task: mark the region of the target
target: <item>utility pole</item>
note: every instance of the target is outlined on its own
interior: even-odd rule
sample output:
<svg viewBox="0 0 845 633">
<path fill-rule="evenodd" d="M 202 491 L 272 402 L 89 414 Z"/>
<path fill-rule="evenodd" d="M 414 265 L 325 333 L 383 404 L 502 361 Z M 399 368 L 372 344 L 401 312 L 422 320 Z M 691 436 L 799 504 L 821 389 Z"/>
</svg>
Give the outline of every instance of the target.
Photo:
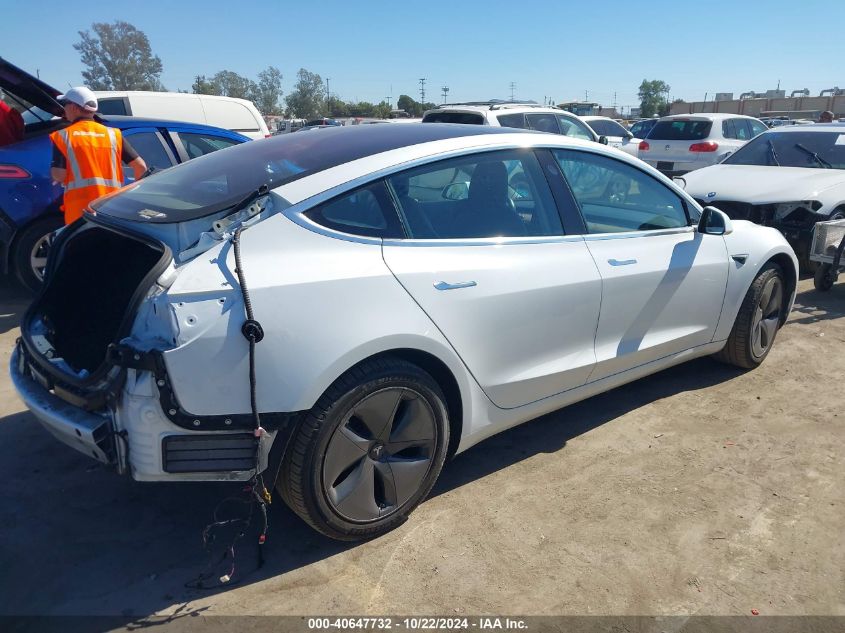
<svg viewBox="0 0 845 633">
<path fill-rule="evenodd" d="M 326 94 L 327 110 L 328 110 L 327 114 L 331 114 L 330 92 L 329 87 L 329 82 L 330 78 L 326 77 Z"/>
<path fill-rule="evenodd" d="M 449 91 L 449 87 L 447 86 L 443 86 L 442 89 L 443 103 L 446 103 L 447 96 Z"/>
<path fill-rule="evenodd" d="M 589 101 L 588 100 L 588 92 L 589 91 L 585 90 L 585 102 Z"/>
<path fill-rule="evenodd" d="M 425 86 L 426 78 L 420 78 L 419 80 L 420 86 L 421 104 L 425 104 Z"/>
<path fill-rule="evenodd" d="M 510 100 L 512 103 L 515 99 L 514 94 L 516 83 L 512 81 L 511 80 L 510 85 L 511 96 Z"/>
</svg>

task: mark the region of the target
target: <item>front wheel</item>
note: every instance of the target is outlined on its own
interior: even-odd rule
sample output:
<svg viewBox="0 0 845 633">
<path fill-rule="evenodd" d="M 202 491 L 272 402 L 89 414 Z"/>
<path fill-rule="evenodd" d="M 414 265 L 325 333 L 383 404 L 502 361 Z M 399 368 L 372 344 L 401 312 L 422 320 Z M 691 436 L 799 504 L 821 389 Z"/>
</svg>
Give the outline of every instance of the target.
<svg viewBox="0 0 845 633">
<path fill-rule="evenodd" d="M 418 367 L 402 360 L 386 358 L 366 362 L 343 375 L 326 392 L 301 422 L 284 457 L 277 488 L 285 502 L 304 520 L 321 533 L 339 540 L 358 540 L 378 536 L 400 525 L 431 490 L 443 466 L 449 441 L 448 413 L 442 391 L 430 375 Z"/>
<path fill-rule="evenodd" d="M 835 279 L 834 280 L 835 275 L 831 264 L 827 263 L 822 263 L 817 268 L 814 275 L 814 285 L 815 289 L 822 292 L 826 292 L 832 289 Z"/>
<path fill-rule="evenodd" d="M 778 330 L 781 324 L 785 307 L 785 287 L 782 270 L 777 264 L 769 263 L 759 273 L 749 288 L 738 313 L 732 330 L 725 346 L 715 357 L 722 361 L 746 369 L 753 369 L 760 365 L 771 350 Z"/>
</svg>

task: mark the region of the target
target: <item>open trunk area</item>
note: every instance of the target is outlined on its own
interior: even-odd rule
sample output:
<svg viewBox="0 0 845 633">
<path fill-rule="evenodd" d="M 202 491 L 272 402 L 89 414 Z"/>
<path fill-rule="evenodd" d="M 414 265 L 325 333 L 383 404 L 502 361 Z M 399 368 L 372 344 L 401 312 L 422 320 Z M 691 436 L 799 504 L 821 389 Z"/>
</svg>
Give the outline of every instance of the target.
<svg viewBox="0 0 845 633">
<path fill-rule="evenodd" d="M 60 259 L 56 264 L 44 291 L 31 310 L 31 335 L 37 327 L 36 323 L 40 318 L 44 338 L 52 350 L 47 357 L 62 359 L 76 374 L 83 370 L 91 375 L 104 363 L 108 346 L 128 334 L 138 302 L 147 292 L 157 276 L 165 249 L 100 227 L 85 226 L 76 230 L 64 244 Z"/>
</svg>

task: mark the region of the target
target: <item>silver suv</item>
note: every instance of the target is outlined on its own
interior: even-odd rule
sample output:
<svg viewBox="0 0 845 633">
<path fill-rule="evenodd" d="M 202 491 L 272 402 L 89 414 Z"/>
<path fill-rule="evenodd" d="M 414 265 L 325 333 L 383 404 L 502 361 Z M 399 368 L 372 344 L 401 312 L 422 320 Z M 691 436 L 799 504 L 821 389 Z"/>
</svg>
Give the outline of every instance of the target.
<svg viewBox="0 0 845 633">
<path fill-rule="evenodd" d="M 445 104 L 425 112 L 422 123 L 453 123 L 486 125 L 535 130 L 568 136 L 606 144 L 608 139 L 600 137 L 576 115 L 558 108 L 534 103 L 523 103 L 498 101 Z"/>
</svg>

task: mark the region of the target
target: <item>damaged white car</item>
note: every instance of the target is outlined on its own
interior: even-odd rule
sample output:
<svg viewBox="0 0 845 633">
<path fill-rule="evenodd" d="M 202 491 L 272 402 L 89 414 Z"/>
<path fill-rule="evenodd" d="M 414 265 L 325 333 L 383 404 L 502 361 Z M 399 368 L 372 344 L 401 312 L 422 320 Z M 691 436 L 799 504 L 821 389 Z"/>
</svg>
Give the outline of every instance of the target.
<svg viewBox="0 0 845 633">
<path fill-rule="evenodd" d="M 705 209 L 659 173 L 622 152 L 570 138 L 480 126 L 428 125 L 362 126 L 275 137 L 211 154 L 142 181 L 94 203 L 92 211 L 57 237 L 48 266 L 46 285 L 24 317 L 10 369 L 17 391 L 45 428 L 69 445 L 142 481 L 248 480 L 258 469 L 270 473 L 287 504 L 313 527 L 334 538 L 359 540 L 397 527 L 430 491 L 447 458 L 504 429 L 688 359 L 711 354 L 750 369 L 767 356 L 794 300 L 797 270 L 794 253 L 779 232 Z"/>
</svg>

